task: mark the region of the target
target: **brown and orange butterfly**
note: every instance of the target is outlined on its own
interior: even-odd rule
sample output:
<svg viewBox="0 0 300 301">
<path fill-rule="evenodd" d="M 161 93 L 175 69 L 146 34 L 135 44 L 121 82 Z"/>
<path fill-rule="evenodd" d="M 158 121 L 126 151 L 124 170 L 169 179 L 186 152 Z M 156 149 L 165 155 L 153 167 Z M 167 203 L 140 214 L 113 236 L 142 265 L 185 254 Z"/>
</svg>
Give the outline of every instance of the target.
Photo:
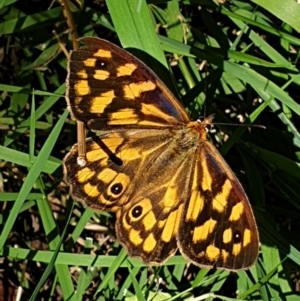
<svg viewBox="0 0 300 301">
<path fill-rule="evenodd" d="M 247 197 L 239 181 L 214 146 L 207 140 L 205 127 L 211 120 L 207 118 L 204 122 L 191 121 L 184 109 L 158 77 L 142 62 L 124 50 L 107 41 L 91 37 L 80 39 L 85 45 L 78 50 L 71 52 L 68 68 L 66 99 L 73 118 L 84 123 L 89 129 L 101 132 L 98 136 L 86 140 L 86 163 L 83 167 L 77 164 L 78 146 L 74 146 L 64 160 L 65 180 L 71 187 L 73 198 L 82 201 L 90 207 L 97 210 L 116 212 L 116 236 L 130 256 L 137 257 L 147 264 L 162 264 L 179 249 L 183 256 L 200 267 L 236 270 L 247 268 L 254 264 L 258 255 L 259 241 L 256 223 Z"/>
</svg>

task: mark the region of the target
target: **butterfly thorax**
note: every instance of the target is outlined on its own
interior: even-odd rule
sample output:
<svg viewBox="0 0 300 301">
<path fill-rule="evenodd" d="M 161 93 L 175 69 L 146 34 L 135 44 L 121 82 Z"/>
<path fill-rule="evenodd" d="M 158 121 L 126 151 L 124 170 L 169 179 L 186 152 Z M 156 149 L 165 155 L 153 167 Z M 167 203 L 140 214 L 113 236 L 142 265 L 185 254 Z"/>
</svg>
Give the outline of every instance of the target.
<svg viewBox="0 0 300 301">
<path fill-rule="evenodd" d="M 200 120 L 194 121 L 189 122 L 187 126 L 191 131 L 194 131 L 198 133 L 200 141 L 205 141 L 206 139 L 206 134 L 205 125 L 207 124 L 206 121 L 208 119 L 205 119 L 202 123 Z"/>
</svg>

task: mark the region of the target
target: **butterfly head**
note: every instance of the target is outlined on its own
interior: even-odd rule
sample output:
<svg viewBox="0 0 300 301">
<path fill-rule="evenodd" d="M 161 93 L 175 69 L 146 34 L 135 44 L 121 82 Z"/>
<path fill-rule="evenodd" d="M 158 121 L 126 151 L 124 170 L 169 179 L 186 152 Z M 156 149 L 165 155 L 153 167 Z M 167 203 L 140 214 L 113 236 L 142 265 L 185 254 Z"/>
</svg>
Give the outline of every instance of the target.
<svg viewBox="0 0 300 301">
<path fill-rule="evenodd" d="M 197 131 L 200 137 L 200 141 L 206 140 L 207 130 L 208 127 L 212 125 L 212 121 L 214 117 L 214 115 L 211 115 L 202 120 L 203 119 L 198 118 L 196 121 L 192 121 L 188 123 L 187 127 L 190 129 Z"/>
</svg>

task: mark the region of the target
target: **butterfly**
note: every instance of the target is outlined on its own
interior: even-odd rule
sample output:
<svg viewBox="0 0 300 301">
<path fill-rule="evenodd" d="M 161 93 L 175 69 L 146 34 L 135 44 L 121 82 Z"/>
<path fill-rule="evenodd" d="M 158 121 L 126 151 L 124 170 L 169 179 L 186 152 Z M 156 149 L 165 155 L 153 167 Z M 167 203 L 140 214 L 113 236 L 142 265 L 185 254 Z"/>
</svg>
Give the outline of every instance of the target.
<svg viewBox="0 0 300 301">
<path fill-rule="evenodd" d="M 73 119 L 83 122 L 90 130 L 97 131 L 97 136 L 86 139 L 86 165 L 77 165 L 78 145 L 74 145 L 64 160 L 65 181 L 70 185 L 73 198 L 96 210 L 114 212 L 116 216 L 116 233 L 118 240 L 131 256 L 139 258 L 145 263 L 160 265 L 179 250 L 183 257 L 199 267 L 238 270 L 248 268 L 254 264 L 258 256 L 259 238 L 256 223 L 250 204 L 243 188 L 233 172 L 213 145 L 207 138 L 206 127 L 211 121 L 210 117 L 202 121 L 191 121 L 184 108 L 153 71 L 148 68 L 144 63 L 124 50 L 105 40 L 89 37 L 80 40 L 84 45 L 77 50 L 71 52 L 68 67 L 66 100 Z"/>
</svg>

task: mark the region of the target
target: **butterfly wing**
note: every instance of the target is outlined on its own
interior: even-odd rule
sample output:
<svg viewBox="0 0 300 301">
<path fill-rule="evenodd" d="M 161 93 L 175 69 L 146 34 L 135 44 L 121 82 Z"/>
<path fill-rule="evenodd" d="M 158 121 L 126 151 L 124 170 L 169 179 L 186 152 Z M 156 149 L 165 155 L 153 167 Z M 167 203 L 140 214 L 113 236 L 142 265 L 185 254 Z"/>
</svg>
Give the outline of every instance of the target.
<svg viewBox="0 0 300 301">
<path fill-rule="evenodd" d="M 173 137 L 172 141 L 151 163 L 144 171 L 128 203 L 123 206 L 117 213 L 117 219 L 116 228 L 118 239 L 126 249 L 131 256 L 141 258 L 144 263 L 149 264 L 162 264 L 171 256 L 178 250 L 177 236 L 180 225 L 183 208 L 189 194 L 189 185 L 192 174 L 194 159 L 195 161 L 195 146 L 188 148 L 183 152 L 179 152 L 178 143 L 177 139 L 181 136 L 177 131 Z"/>
<path fill-rule="evenodd" d="M 189 121 L 189 117 L 184 109 L 171 93 L 152 71 L 139 60 L 127 52 L 112 44 L 107 41 L 101 39 L 85 37 L 80 40 L 85 44 L 80 49 L 71 52 L 68 69 L 66 97 L 69 109 L 74 118 L 83 122 L 92 130 L 102 130 L 132 128 L 147 128 L 173 126 L 185 124 Z"/>
<path fill-rule="evenodd" d="M 198 159 L 193 172 L 190 191 L 190 198 L 184 205 L 178 235 L 178 242 L 181 253 L 195 264 L 204 267 L 209 268 L 213 267 L 231 270 L 238 270 L 247 268 L 253 265 L 258 256 L 259 242 L 257 227 L 249 201 L 241 185 L 227 164 L 212 144 L 207 141 L 202 141 L 197 154 Z"/>
<path fill-rule="evenodd" d="M 77 165 L 78 148 L 75 144 L 64 160 L 65 176 L 65 180 L 71 187 L 72 194 L 75 199 L 82 201 L 89 206 L 95 209 L 105 211 L 118 211 L 128 200 L 134 190 L 137 189 L 137 184 L 152 160 L 157 157 L 171 143 L 173 132 L 169 130 L 125 130 L 121 132 L 110 132 L 102 134 L 98 137 L 90 138 L 86 140 L 86 164 L 82 166 Z"/>
<path fill-rule="evenodd" d="M 74 119 L 82 121 L 92 130 L 100 130 L 106 132 L 97 138 L 87 140 L 86 166 L 82 167 L 77 165 L 78 152 L 76 144 L 64 160 L 66 182 L 70 184 L 73 198 L 82 201 L 94 209 L 116 212 L 117 216 L 116 230 L 119 239 L 131 255 L 141 257 L 144 262 L 160 263 L 176 251 L 177 246 L 175 229 L 166 235 L 164 224 L 174 220 L 175 214 L 178 228 L 179 216 L 179 204 L 182 198 L 172 199 L 173 204 L 167 209 L 163 207 L 164 202 L 163 195 L 168 183 L 172 182 L 171 176 L 174 168 L 165 166 L 165 177 L 159 176 L 164 151 L 168 149 L 171 156 L 173 150 L 175 131 L 182 128 L 189 122 L 189 118 L 184 109 L 166 87 L 151 70 L 140 61 L 120 48 L 104 40 L 92 38 L 83 38 L 84 46 L 78 50 L 71 52 L 68 69 L 67 86 L 67 92 L 66 96 L 69 109 Z M 144 204 L 146 191 L 150 191 L 149 196 L 154 203 L 151 205 L 155 213 L 151 215 L 150 206 L 146 215 L 137 220 L 132 221 L 132 225 L 128 226 L 128 219 L 135 203 Z M 149 238 L 149 229 L 144 228 L 150 217 L 157 221 L 162 217 L 162 213 L 164 218 L 154 230 L 157 246 L 150 251 Z M 136 232 L 140 232 L 139 237 L 146 240 L 144 244 L 137 243 Z M 160 242 L 160 235 L 167 236 L 167 241 Z M 157 171 L 153 167 L 153 163 L 156 159 Z M 174 178 L 174 185 L 178 184 Z M 167 213 L 172 213 L 169 218 Z"/>
<path fill-rule="evenodd" d="M 131 130 L 115 133 L 105 133 L 96 138 L 87 140 L 87 162 L 84 167 L 78 166 L 76 162 L 77 158 L 77 146 L 76 144 L 64 160 L 65 172 L 65 181 L 71 186 L 72 196 L 86 204 L 91 208 L 103 211 L 116 211 L 116 229 L 118 240 L 127 250 L 129 255 L 140 258 L 146 263 L 160 264 L 176 252 L 178 248 L 177 241 L 177 235 L 180 219 L 184 204 L 189 193 L 189 185 L 192 172 L 191 166 L 194 166 L 196 144 L 184 146 L 184 151 L 180 152 L 178 147 L 182 140 L 182 132 L 170 129 L 150 130 Z"/>
</svg>

